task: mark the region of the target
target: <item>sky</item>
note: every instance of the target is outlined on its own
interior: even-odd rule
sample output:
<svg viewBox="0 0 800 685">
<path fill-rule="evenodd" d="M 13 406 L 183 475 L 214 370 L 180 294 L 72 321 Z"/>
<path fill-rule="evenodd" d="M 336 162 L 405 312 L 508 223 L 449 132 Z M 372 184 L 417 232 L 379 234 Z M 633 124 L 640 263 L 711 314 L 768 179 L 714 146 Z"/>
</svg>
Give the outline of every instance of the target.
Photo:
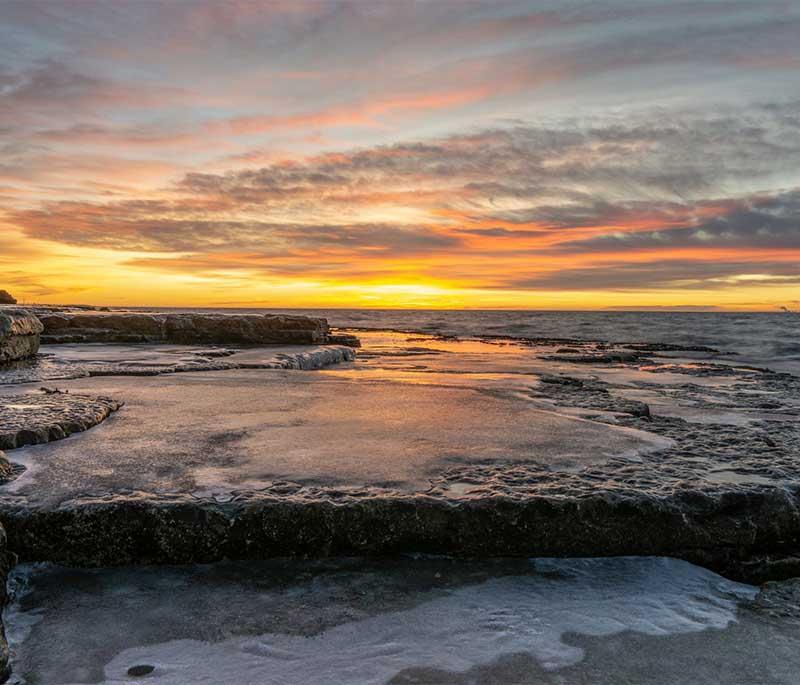
<svg viewBox="0 0 800 685">
<path fill-rule="evenodd" d="M 700 308 L 767 310 L 800 306 L 800 0 L 708 0 L 504 1 L 340 2 L 0 0 L 0 285 L 26 302 L 233 307 Z"/>
</svg>

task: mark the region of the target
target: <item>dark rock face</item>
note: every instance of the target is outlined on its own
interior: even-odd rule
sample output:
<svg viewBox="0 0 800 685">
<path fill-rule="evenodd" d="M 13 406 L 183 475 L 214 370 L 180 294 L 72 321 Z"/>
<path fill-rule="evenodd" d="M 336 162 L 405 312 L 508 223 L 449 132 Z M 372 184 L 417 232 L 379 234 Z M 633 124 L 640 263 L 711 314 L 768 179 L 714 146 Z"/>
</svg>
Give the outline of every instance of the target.
<svg viewBox="0 0 800 685">
<path fill-rule="evenodd" d="M 233 501 L 224 503 L 185 495 L 153 497 L 133 495 L 75 500 L 50 508 L 0 505 L 0 514 L 8 532 L 10 546 L 24 561 L 45 561 L 78 566 L 203 563 L 223 559 L 254 559 L 276 557 L 380 556 L 407 553 L 430 553 L 463 556 L 608 556 L 643 555 L 670 556 L 705 566 L 733 579 L 756 583 L 798 575 L 800 564 L 794 555 L 800 544 L 800 492 L 796 489 L 768 488 L 712 492 L 678 491 L 666 497 L 598 495 L 572 499 L 548 496 L 519 499 L 495 497 L 458 501 L 422 495 L 370 496 L 340 493 L 326 497 L 283 496 L 266 492 L 240 493 Z"/>
<path fill-rule="evenodd" d="M 361 348 L 361 342 L 357 336 L 350 334 L 337 333 L 328 335 L 328 342 L 331 344 L 336 344 L 356 348 Z"/>
<path fill-rule="evenodd" d="M 12 305 L 17 304 L 17 300 L 6 290 L 0 289 L 0 304 L 7 304 Z"/>
<path fill-rule="evenodd" d="M 320 344 L 329 342 L 329 327 L 325 319 L 298 316 L 263 314 L 244 314 L 186 313 L 167 314 L 129 313 L 110 314 L 48 312 L 41 315 L 44 331 L 41 341 L 46 344 L 91 342 L 122 343 L 164 342 L 180 344 Z"/>
<path fill-rule="evenodd" d="M 7 543 L 5 531 L 2 525 L 0 525 L 0 612 L 8 602 L 8 596 L 6 588 L 6 579 L 9 572 L 15 563 L 15 557 L 7 549 Z M 9 650 L 1 615 L 0 617 L 0 683 L 5 682 L 9 677 L 11 672 L 9 662 Z"/>
<path fill-rule="evenodd" d="M 2 306 L 0 310 L 0 364 L 27 358 L 35 355 L 38 351 L 40 344 L 40 337 L 43 327 L 39 319 L 26 309 Z"/>
</svg>

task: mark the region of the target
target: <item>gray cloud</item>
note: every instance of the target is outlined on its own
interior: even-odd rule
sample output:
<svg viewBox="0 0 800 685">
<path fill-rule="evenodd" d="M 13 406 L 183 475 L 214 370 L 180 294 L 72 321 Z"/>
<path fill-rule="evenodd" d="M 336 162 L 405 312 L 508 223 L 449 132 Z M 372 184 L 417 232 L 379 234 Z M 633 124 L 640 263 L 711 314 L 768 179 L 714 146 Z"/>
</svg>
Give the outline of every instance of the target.
<svg viewBox="0 0 800 685">
<path fill-rule="evenodd" d="M 585 291 L 590 290 L 641 291 L 655 289 L 673 288 L 685 290 L 740 285 L 747 281 L 741 279 L 756 276 L 749 282 L 761 285 L 800 285 L 800 264 L 775 261 L 758 262 L 742 261 L 723 262 L 704 259 L 686 260 L 669 259 L 635 263 L 617 260 L 586 267 L 565 269 L 519 278 L 506 279 L 499 287 L 506 288 Z"/>
<path fill-rule="evenodd" d="M 722 215 L 702 220 L 692 220 L 690 226 L 675 228 L 667 227 L 653 231 L 619 232 L 590 239 L 565 242 L 558 245 L 553 251 L 581 254 L 630 251 L 659 248 L 695 247 L 699 248 L 720 247 L 745 248 L 800 249 L 800 190 L 769 197 L 757 197 L 750 200 L 737 202 Z"/>
<path fill-rule="evenodd" d="M 377 256 L 385 260 L 429 253 L 474 259 L 479 248 L 486 259 L 502 255 L 483 240 L 480 248 L 471 247 L 469 237 L 494 238 L 504 251 L 518 239 L 531 240 L 515 254 L 541 259 L 551 255 L 613 253 L 605 265 L 511 278 L 484 272 L 482 281 L 495 287 L 542 289 L 616 289 L 724 287 L 744 275 L 759 274 L 761 284 L 797 282 L 798 268 L 777 259 L 751 263 L 747 249 L 799 249 L 800 190 L 767 196 L 757 188 L 774 185 L 776 176 L 796 181 L 800 160 L 800 121 L 794 113 L 796 101 L 712 112 L 686 112 L 668 118 L 658 111 L 594 120 L 567 120 L 555 125 L 520 125 L 416 142 L 348 151 L 220 174 L 190 173 L 164 193 L 172 199 L 98 203 L 63 202 L 11 214 L 9 218 L 30 237 L 76 245 L 195 256 L 228 254 L 226 268 L 252 268 L 254 259 L 294 258 L 297 263 L 274 268 L 349 273 L 348 257 Z M 625 255 L 664 248 L 695 248 L 696 259 L 626 263 Z M 427 225 L 365 220 L 377 205 L 383 215 L 395 208 L 416 210 L 431 218 Z M 704 248 L 734 247 L 743 253 L 723 264 L 703 258 Z M 447 275 L 469 280 L 470 275 L 454 265 Z M 601 232 L 605 234 L 590 239 L 570 237 Z M 548 239 L 539 246 L 534 241 L 542 235 Z M 209 258 L 209 269 L 222 263 Z M 168 264 L 155 258 L 147 265 Z"/>
<path fill-rule="evenodd" d="M 260 169 L 216 174 L 188 174 L 178 187 L 191 194 L 220 196 L 241 204 L 268 205 L 301 201 L 315 203 L 356 202 L 371 190 L 413 189 L 440 193 L 438 203 L 484 217 L 517 223 L 536 222 L 562 229 L 621 218 L 632 209 L 640 211 L 644 203 L 683 206 L 712 197 L 728 197 L 732 189 L 754 189 L 780 175 L 795 176 L 800 165 L 800 121 L 793 114 L 799 103 L 789 102 L 706 115 L 689 112 L 679 115 L 655 111 L 619 120 L 564 121 L 558 127 L 522 126 L 449 137 L 420 144 L 402 144 L 318 157 L 302 163 L 277 164 Z"/>
<path fill-rule="evenodd" d="M 103 205 L 73 202 L 53 203 L 45 210 L 32 210 L 12 214 L 11 219 L 24 228 L 29 236 L 78 246 L 99 247 L 118 250 L 162 252 L 204 252 L 250 250 L 262 255 L 287 256 L 299 250 L 366 252 L 373 255 L 385 253 L 398 257 L 457 248 L 461 241 L 457 237 L 441 234 L 413 226 L 386 224 L 299 224 L 252 221 L 227 221 L 189 217 L 207 211 L 204 206 L 158 201 L 127 201 Z"/>
</svg>

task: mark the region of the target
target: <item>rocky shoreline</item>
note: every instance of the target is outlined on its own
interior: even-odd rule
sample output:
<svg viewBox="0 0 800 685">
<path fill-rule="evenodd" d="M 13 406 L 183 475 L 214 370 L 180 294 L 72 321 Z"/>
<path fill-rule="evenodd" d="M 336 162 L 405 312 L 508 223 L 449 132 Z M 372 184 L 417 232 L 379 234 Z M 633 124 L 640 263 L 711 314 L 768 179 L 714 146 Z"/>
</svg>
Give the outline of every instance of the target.
<svg viewBox="0 0 800 685">
<path fill-rule="evenodd" d="M 121 487 L 100 495 L 80 490 L 63 497 L 37 499 L 13 489 L 0 498 L 0 521 L 4 527 L 0 559 L 6 572 L 13 559 L 95 568 L 141 565 L 203 564 L 222 561 L 280 558 L 385 557 L 426 554 L 457 558 L 661 556 L 692 562 L 734 580 L 757 584 L 800 577 L 800 480 L 797 476 L 800 432 L 794 427 L 796 376 L 714 362 L 712 348 L 692 350 L 713 357 L 688 363 L 679 357 L 689 349 L 631 343 L 620 346 L 534 339 L 513 343 L 501 340 L 474 343 L 491 347 L 519 344 L 554 371 L 521 376 L 516 392 L 535 404 L 622 429 L 654 434 L 665 443 L 657 451 L 611 456 L 576 467 L 510 460 L 452 464 L 431 477 L 427 488 L 407 490 L 388 485 L 339 482 L 323 485 L 276 479 L 260 488 L 241 486 L 213 494 L 195 486 L 177 492 Z M 119 380 L 108 394 L 83 392 L 0 393 L 0 450 L 56 440 L 100 422 L 119 408 L 132 388 Z M 270 368 L 309 369 L 355 358 L 351 347 L 319 344 L 268 360 L 249 351 L 214 348 L 187 350 L 178 362 L 75 361 L 73 378 L 156 376 L 192 371 L 224 371 L 213 382 L 214 392 L 223 393 L 226 377 L 239 371 Z M 402 348 L 367 347 L 362 372 L 379 364 L 397 374 L 424 373 L 431 359 L 452 359 L 429 371 L 442 376 L 425 382 L 443 388 L 447 379 L 470 376 L 447 347 L 457 340 L 410 337 Z M 743 411 L 748 419 L 739 424 L 695 423 L 654 410 L 650 400 L 667 401 L 675 378 L 682 399 L 710 412 Z M 218 429 L 211 452 L 199 452 L 190 460 L 212 466 L 249 436 L 246 423 L 234 430 Z M 131 321 L 93 329 L 84 320 L 117 321 L 118 314 L 75 313 L 80 339 L 130 334 Z M 652 375 L 663 385 L 629 383 L 623 388 L 608 381 L 625 368 Z M 18 382 L 45 381 L 42 366 L 25 362 L 26 367 L 8 371 Z M 192 343 L 223 344 L 217 336 L 203 337 L 219 323 L 191 324 Z M 356 407 L 357 395 L 346 390 L 328 392 L 322 401 Z M 253 383 L 263 395 L 243 389 L 247 403 L 274 396 L 261 377 Z M 289 401 L 306 409 L 298 420 L 286 415 L 274 428 L 311 417 L 302 395 Z M 130 404 L 102 433 L 125 421 Z M 154 322 L 136 313 L 134 325 L 152 326 Z M 187 378 L 195 388 L 209 382 L 200 375 Z M 16 476 L 5 457 L 5 478 Z M 490 387 L 483 392 L 505 398 L 500 390 Z M 407 430 L 403 412 L 395 430 Z M 159 318 L 157 330 L 166 331 L 166 318 Z M 385 390 L 397 399 L 400 385 Z M 781 581 L 765 597 L 781 593 Z M 0 638 L 0 672 L 5 652 Z M 187 396 L 186 411 L 196 412 Z M 159 401 L 174 404 L 172 394 Z M 243 383 L 237 375 L 228 384 Z"/>
<path fill-rule="evenodd" d="M 336 344 L 354 347 L 359 347 L 358 338 L 352 335 L 332 333 L 326 319 L 278 314 L 249 314 L 114 312 L 76 310 L 56 311 L 48 307 L 23 308 L 12 306 L 0 306 L 0 364 L 35 356 L 41 344 L 95 343 L 117 344 L 144 343 L 163 343 L 187 345 L 311 345 Z"/>
<path fill-rule="evenodd" d="M 41 344 L 70 343 L 140 343 L 274 345 L 276 351 L 262 360 L 233 361 L 225 358 L 236 354 L 236 350 L 206 349 L 185 361 L 164 365 L 92 364 L 77 372 L 77 376 L 146 376 L 195 371 L 224 370 L 244 368 L 315 369 L 353 359 L 358 340 L 353 336 L 332 335 L 326 320 L 278 315 L 239 315 L 173 314 L 167 315 L 98 313 L 90 310 L 54 311 L 48 308 L 28 309 L 3 306 L 0 310 L 0 368 L 18 384 L 42 379 L 41 363 L 36 359 Z M 43 388 L 41 392 L 0 396 L 0 482 L 12 480 L 19 472 L 3 451 L 62 439 L 95 426 L 122 407 L 123 403 L 115 399 Z M 8 540 L 5 528 L 7 510 L 0 514 L 0 611 L 8 601 L 6 577 L 19 558 L 18 543 L 24 545 L 24 538 Z M 10 678 L 9 650 L 2 619 L 0 619 L 0 683 Z M 127 525 L 111 517 L 109 535 L 121 539 L 127 535 Z M 59 533 L 53 528 L 41 541 L 46 545 L 56 544 L 50 535 Z M 24 521 L 28 516 L 19 509 L 10 520 Z M 134 508 L 122 515 L 132 521 L 138 517 Z M 290 348 L 285 345 L 315 346 L 306 350 Z M 72 544 L 69 536 L 61 542 L 65 548 Z M 63 536 L 72 525 L 64 521 L 67 526 L 60 531 Z M 176 526 L 174 532 L 183 535 Z"/>
</svg>

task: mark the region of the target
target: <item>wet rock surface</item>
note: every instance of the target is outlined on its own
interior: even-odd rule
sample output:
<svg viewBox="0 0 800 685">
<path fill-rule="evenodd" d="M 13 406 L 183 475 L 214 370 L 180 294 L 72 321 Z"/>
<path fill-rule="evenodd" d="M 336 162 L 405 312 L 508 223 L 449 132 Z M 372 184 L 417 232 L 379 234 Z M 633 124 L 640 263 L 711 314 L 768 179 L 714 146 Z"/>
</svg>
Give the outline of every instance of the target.
<svg viewBox="0 0 800 685">
<path fill-rule="evenodd" d="M 0 396 L 0 448 L 9 450 L 28 445 L 40 444 L 62 439 L 74 433 L 84 431 L 100 423 L 122 406 L 122 402 L 107 397 L 76 394 L 46 390 L 36 394 L 12 395 Z"/>
<path fill-rule="evenodd" d="M 34 356 L 38 351 L 40 344 L 40 335 L 43 329 L 42 325 L 38 318 L 28 311 L 19 307 L 0 306 L 0 368 L 7 363 Z"/>
<path fill-rule="evenodd" d="M 164 313 L 148 313 L 44 312 L 40 317 L 44 326 L 42 340 L 45 344 L 68 343 L 148 343 L 165 342 L 179 344 L 245 344 L 254 345 L 277 344 L 322 344 L 327 342 L 330 331 L 326 319 L 274 314 Z"/>
<path fill-rule="evenodd" d="M 773 582 L 800 575 L 800 378 L 736 359 L 703 345 L 590 342 L 565 338 L 461 339 L 448 335 L 366 332 L 359 363 L 310 374 L 258 369 L 323 367 L 328 348 L 274 350 L 203 347 L 62 345 L 0 374 L 6 384 L 55 376 L 71 395 L 124 398 L 127 407 L 102 426 L 74 439 L 8 451 L 20 476 L 0 489 L 0 519 L 8 530 L 9 546 L 25 560 L 95 567 L 135 564 L 205 564 L 201 567 L 76 570 L 24 566 L 11 578 L 16 600 L 6 613 L 18 674 L 47 683 L 112 682 L 313 682 L 316 677 L 366 682 L 375 674 L 352 676 L 353 665 L 380 664 L 374 682 L 411 683 L 714 682 L 795 684 L 800 664 L 800 594 L 796 581 Z M 669 555 L 750 583 L 768 582 L 758 593 L 672 559 L 577 559 L 530 564 L 526 556 L 590 556 Z M 454 559 L 341 562 L 340 555 L 405 555 L 450 554 Z M 0 387 L 0 403 L 19 404 L 32 388 Z M 352 359 L 353 349 L 341 347 L 330 358 Z M 511 557 L 516 560 L 473 562 L 468 557 Z M 447 615 L 458 622 L 428 631 Z M 620 597 L 620 607 L 599 606 L 610 597 Z M 403 626 L 414 626 L 399 650 Z M 287 556 L 302 560 L 246 561 Z"/>
<path fill-rule="evenodd" d="M 9 455 L 19 463 L 51 465 L 19 480 L 3 496 L 0 513 L 15 547 L 27 558 L 83 565 L 187 562 L 288 555 L 311 556 L 429 552 L 468 555 L 567 555 L 664 554 L 700 563 L 734 577 L 758 581 L 795 575 L 800 541 L 797 376 L 718 363 L 733 372 L 717 375 L 681 373 L 699 360 L 685 361 L 686 349 L 657 350 L 670 358 L 586 365 L 541 359 L 549 348 L 562 348 L 564 341 L 471 341 L 399 335 L 386 343 L 367 339 L 360 364 L 311 376 L 289 374 L 282 385 L 271 372 L 258 372 L 258 351 L 194 350 L 204 364 L 236 364 L 239 369 L 173 380 L 175 397 L 123 378 L 97 378 L 73 390 L 127 399 L 126 416 L 154 429 L 142 444 L 114 438 L 129 420 L 119 416 L 97 434 L 89 433 L 78 442 L 19 450 Z M 562 444 L 586 427 L 589 441 L 552 459 L 536 447 L 547 425 L 558 426 L 553 439 Z M 657 450 L 607 450 L 608 440 L 622 428 L 661 441 Z M 420 431 L 414 416 L 451 431 L 442 441 L 457 448 L 427 466 L 416 457 L 438 453 L 433 431 Z M 547 423 L 553 411 L 577 414 L 585 420 Z M 134 362 L 132 373 L 176 365 Z M 481 398 L 471 415 L 453 419 L 470 404 L 464 398 Z M 476 432 L 494 424 L 500 432 L 476 441 Z M 220 408 L 198 404 L 193 398 L 217 398 Z M 423 479 L 410 487 L 404 465 Z M 118 361 L 109 363 L 109 374 L 125 374 Z M 159 432 L 181 449 L 164 449 Z M 651 373 L 651 365 L 670 365 L 669 371 Z M 587 343 L 569 342 L 573 350 L 589 348 Z"/>
<path fill-rule="evenodd" d="M 664 685 L 722 682 L 734 685 L 795 685 L 800 663 L 800 624 L 790 616 L 774 615 L 769 607 L 792 595 L 790 584 L 773 584 L 762 590 L 733 582 L 690 564 L 670 559 L 644 557 L 605 559 L 528 559 L 466 560 L 421 558 L 385 560 L 276 560 L 175 567 L 136 567 L 96 570 L 22 566 L 12 574 L 13 603 L 7 613 L 16 673 L 29 681 L 54 685 L 129 682 L 131 670 L 153 667 L 141 681 L 169 685 L 235 683 L 270 683 L 292 685 L 415 683 L 503 684 L 512 683 L 657 683 Z"/>
<path fill-rule="evenodd" d="M 523 398 L 485 393 L 473 389 L 390 383 L 365 383 L 326 374 L 286 371 L 240 370 L 161 376 L 145 379 L 103 377 L 59 383 L 59 387 L 81 395 L 124 397 L 127 407 L 100 431 L 91 431 L 77 440 L 15 451 L 12 459 L 33 468 L 31 475 L 19 479 L 3 500 L 53 504 L 82 495 L 115 494 L 127 490 L 164 494 L 180 493 L 228 495 L 231 491 L 259 489 L 278 481 L 293 481 L 314 487 L 376 488 L 376 492 L 423 492 L 442 470 L 460 464 L 531 462 L 560 472 L 615 457 L 628 458 L 667 447 L 670 442 L 644 432 L 599 424 L 537 410 Z M 17 395 L 12 386 L 0 394 L 12 403 Z"/>
<path fill-rule="evenodd" d="M 175 345 L 131 345 L 65 344 L 56 346 L 44 346 L 35 358 L 6 365 L 0 375 L 0 386 L 103 376 L 155 376 L 168 374 L 243 369 L 287 369 L 312 370 L 355 360 L 355 350 L 341 345 L 291 346 L 276 346 L 245 348 L 221 348 L 217 347 L 199 348 Z"/>
</svg>

